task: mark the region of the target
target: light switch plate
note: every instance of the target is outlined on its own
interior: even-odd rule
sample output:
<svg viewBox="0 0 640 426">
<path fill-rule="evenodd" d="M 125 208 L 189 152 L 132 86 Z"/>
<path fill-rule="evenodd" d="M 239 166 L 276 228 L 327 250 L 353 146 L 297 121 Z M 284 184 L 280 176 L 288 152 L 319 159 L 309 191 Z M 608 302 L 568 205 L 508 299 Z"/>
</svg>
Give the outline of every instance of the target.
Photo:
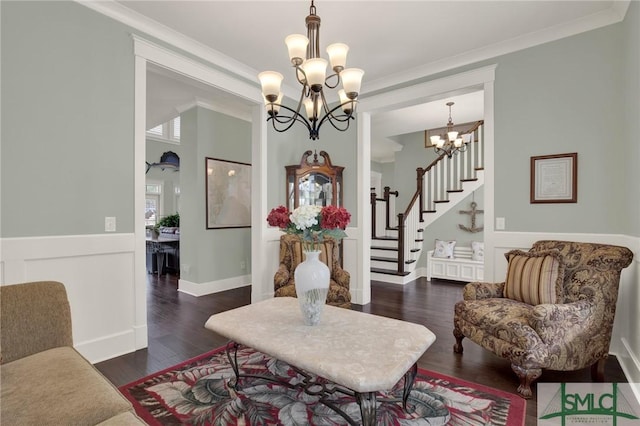
<svg viewBox="0 0 640 426">
<path fill-rule="evenodd" d="M 505 218 L 503 217 L 497 217 L 496 220 L 496 230 L 505 230 Z"/>
<path fill-rule="evenodd" d="M 116 230 L 116 217 L 105 217 L 105 232 L 115 232 Z"/>
</svg>

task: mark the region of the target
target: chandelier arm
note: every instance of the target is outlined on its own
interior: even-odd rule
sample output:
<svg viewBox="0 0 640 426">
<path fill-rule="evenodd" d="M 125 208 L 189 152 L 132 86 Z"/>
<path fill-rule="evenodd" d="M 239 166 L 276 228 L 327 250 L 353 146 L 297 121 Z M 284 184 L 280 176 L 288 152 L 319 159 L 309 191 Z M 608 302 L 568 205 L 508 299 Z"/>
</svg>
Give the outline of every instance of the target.
<svg viewBox="0 0 640 426">
<path fill-rule="evenodd" d="M 318 124 L 318 131 L 322 124 L 326 121 L 332 124 L 335 129 L 339 131 L 344 131 L 348 129 L 350 124 L 349 120 L 354 118 L 352 114 L 340 116 L 335 115 L 332 113 L 343 105 L 338 105 L 324 115 Z M 337 122 L 338 123 L 346 123 L 346 125 L 342 127 L 338 126 Z"/>
<path fill-rule="evenodd" d="M 353 117 L 353 113 L 347 114 L 344 113 L 340 115 L 332 114 L 344 105 L 344 103 L 342 103 L 333 108 L 334 109 L 329 110 L 328 104 L 324 95 L 324 92 L 322 92 L 322 98 L 325 111 L 325 115 L 321 121 L 324 121 L 325 119 L 334 120 L 341 122 L 347 122 Z M 356 101 L 348 101 L 354 103 Z M 352 110 L 353 111 L 353 107 Z"/>
<path fill-rule="evenodd" d="M 340 75 L 339 73 L 335 73 L 326 77 L 325 82 L 325 86 L 330 89 L 335 89 L 340 83 L 341 82 Z M 329 81 L 334 78 L 335 76 L 336 81 L 337 82 L 333 85 L 330 84 Z"/>
<path fill-rule="evenodd" d="M 293 116 L 283 116 L 284 120 L 277 118 L 277 114 L 271 114 L 271 117 L 276 117 L 274 120 L 281 124 L 285 124 L 290 122 L 290 120 L 295 120 L 303 122 L 306 124 L 306 120 L 300 113 L 303 103 L 304 97 L 308 96 L 305 89 L 308 86 L 304 85 L 302 89 L 300 98 L 297 105 L 297 109 L 295 110 L 292 109 L 283 104 L 277 104 L 281 107 L 293 113 Z M 290 125 L 287 129 L 291 127 Z"/>
<path fill-rule="evenodd" d="M 296 78 L 299 83 L 303 86 L 303 92 L 308 86 L 306 82 L 307 80 L 306 74 L 304 70 L 301 66 L 297 65 L 293 65 L 296 71 Z M 300 74 L 302 74 L 303 78 L 303 79 L 300 78 Z"/>
<path fill-rule="evenodd" d="M 292 113 L 292 116 L 280 115 L 281 114 L 276 115 L 272 115 L 267 119 L 272 119 L 276 122 L 283 124 L 289 124 L 287 128 L 290 128 L 293 123 L 297 121 L 304 124 L 309 130 L 310 128 L 309 121 L 299 113 L 299 109 L 295 110 L 285 105 L 280 105 L 280 107 Z"/>
</svg>

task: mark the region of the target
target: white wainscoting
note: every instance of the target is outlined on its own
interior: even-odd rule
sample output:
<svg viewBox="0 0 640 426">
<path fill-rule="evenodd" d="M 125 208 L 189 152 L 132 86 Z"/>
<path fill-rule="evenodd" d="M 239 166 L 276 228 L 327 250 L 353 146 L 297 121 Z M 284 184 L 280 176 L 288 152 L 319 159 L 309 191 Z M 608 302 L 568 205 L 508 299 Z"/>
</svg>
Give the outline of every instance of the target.
<svg viewBox="0 0 640 426">
<path fill-rule="evenodd" d="M 639 401 L 640 401 L 640 333 L 638 329 L 640 325 L 640 238 L 622 235 L 602 234 L 570 234 L 548 233 L 504 232 L 495 232 L 492 239 L 495 282 L 503 281 L 506 275 L 507 263 L 504 254 L 513 249 L 528 250 L 535 241 L 547 239 L 600 243 L 618 245 L 628 247 L 634 254 L 634 259 L 631 265 L 622 271 L 619 290 L 619 294 L 610 352 L 616 356 Z"/>
<path fill-rule="evenodd" d="M 49 280 L 60 281 L 65 285 L 71 308 L 74 344 L 75 348 L 93 363 L 131 352 L 147 344 L 147 323 L 135 324 L 136 310 L 134 275 L 134 251 L 135 239 L 133 234 L 89 235 L 17 238 L 2 239 L 2 274 L 1 285 L 34 281 Z"/>
</svg>

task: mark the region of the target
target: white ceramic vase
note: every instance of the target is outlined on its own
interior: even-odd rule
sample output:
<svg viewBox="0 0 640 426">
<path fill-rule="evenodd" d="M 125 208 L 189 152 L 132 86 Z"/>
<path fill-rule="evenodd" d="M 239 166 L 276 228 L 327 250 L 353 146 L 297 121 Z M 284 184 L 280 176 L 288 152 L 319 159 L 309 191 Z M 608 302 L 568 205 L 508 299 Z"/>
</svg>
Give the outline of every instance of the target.
<svg viewBox="0 0 640 426">
<path fill-rule="evenodd" d="M 305 256 L 305 260 L 297 266 L 294 273 L 296 293 L 305 325 L 317 325 L 320 321 L 322 312 L 325 304 L 330 282 L 330 269 L 319 259 L 320 251 L 304 251 Z"/>
</svg>

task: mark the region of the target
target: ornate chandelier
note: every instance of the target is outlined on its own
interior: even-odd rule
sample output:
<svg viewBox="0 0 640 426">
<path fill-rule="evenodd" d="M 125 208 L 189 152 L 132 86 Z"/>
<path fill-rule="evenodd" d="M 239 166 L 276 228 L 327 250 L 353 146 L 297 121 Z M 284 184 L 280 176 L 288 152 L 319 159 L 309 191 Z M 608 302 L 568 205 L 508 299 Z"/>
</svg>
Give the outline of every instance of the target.
<svg viewBox="0 0 640 426">
<path fill-rule="evenodd" d="M 449 118 L 446 126 L 447 130 L 446 135 L 435 135 L 430 137 L 431 143 L 437 155 L 445 155 L 450 159 L 456 152 L 464 152 L 467 147 L 467 142 L 464 141 L 458 131 L 453 130 L 454 124 L 451 115 L 451 108 L 454 104 L 454 102 L 449 102 L 446 104 L 449 108 Z"/>
<path fill-rule="evenodd" d="M 279 90 L 283 79 L 282 73 L 267 71 L 258 74 L 268 115 L 267 121 L 271 121 L 275 130 L 281 132 L 288 130 L 296 121 L 307 127 L 311 140 L 319 139 L 319 129 L 326 122 L 330 122 L 338 131 L 345 131 L 349 128 L 350 120 L 354 119 L 354 113 L 364 71 L 356 68 L 345 68 L 348 46 L 342 43 L 335 43 L 328 46 L 327 51 L 333 74 L 326 76 L 328 61 L 320 57 L 319 38 L 320 17 L 316 15 L 316 9 L 312 0 L 309 14 L 306 18 L 307 36 L 296 34 L 289 35 L 285 39 L 291 62 L 295 70 L 297 80 L 302 86 L 301 95 L 296 110 L 282 104 L 283 93 Z M 324 86 L 334 90 L 342 81 L 342 89 L 338 91 L 339 104 L 331 109 L 325 96 Z M 306 117 L 301 114 L 303 104 L 306 113 Z"/>
</svg>

